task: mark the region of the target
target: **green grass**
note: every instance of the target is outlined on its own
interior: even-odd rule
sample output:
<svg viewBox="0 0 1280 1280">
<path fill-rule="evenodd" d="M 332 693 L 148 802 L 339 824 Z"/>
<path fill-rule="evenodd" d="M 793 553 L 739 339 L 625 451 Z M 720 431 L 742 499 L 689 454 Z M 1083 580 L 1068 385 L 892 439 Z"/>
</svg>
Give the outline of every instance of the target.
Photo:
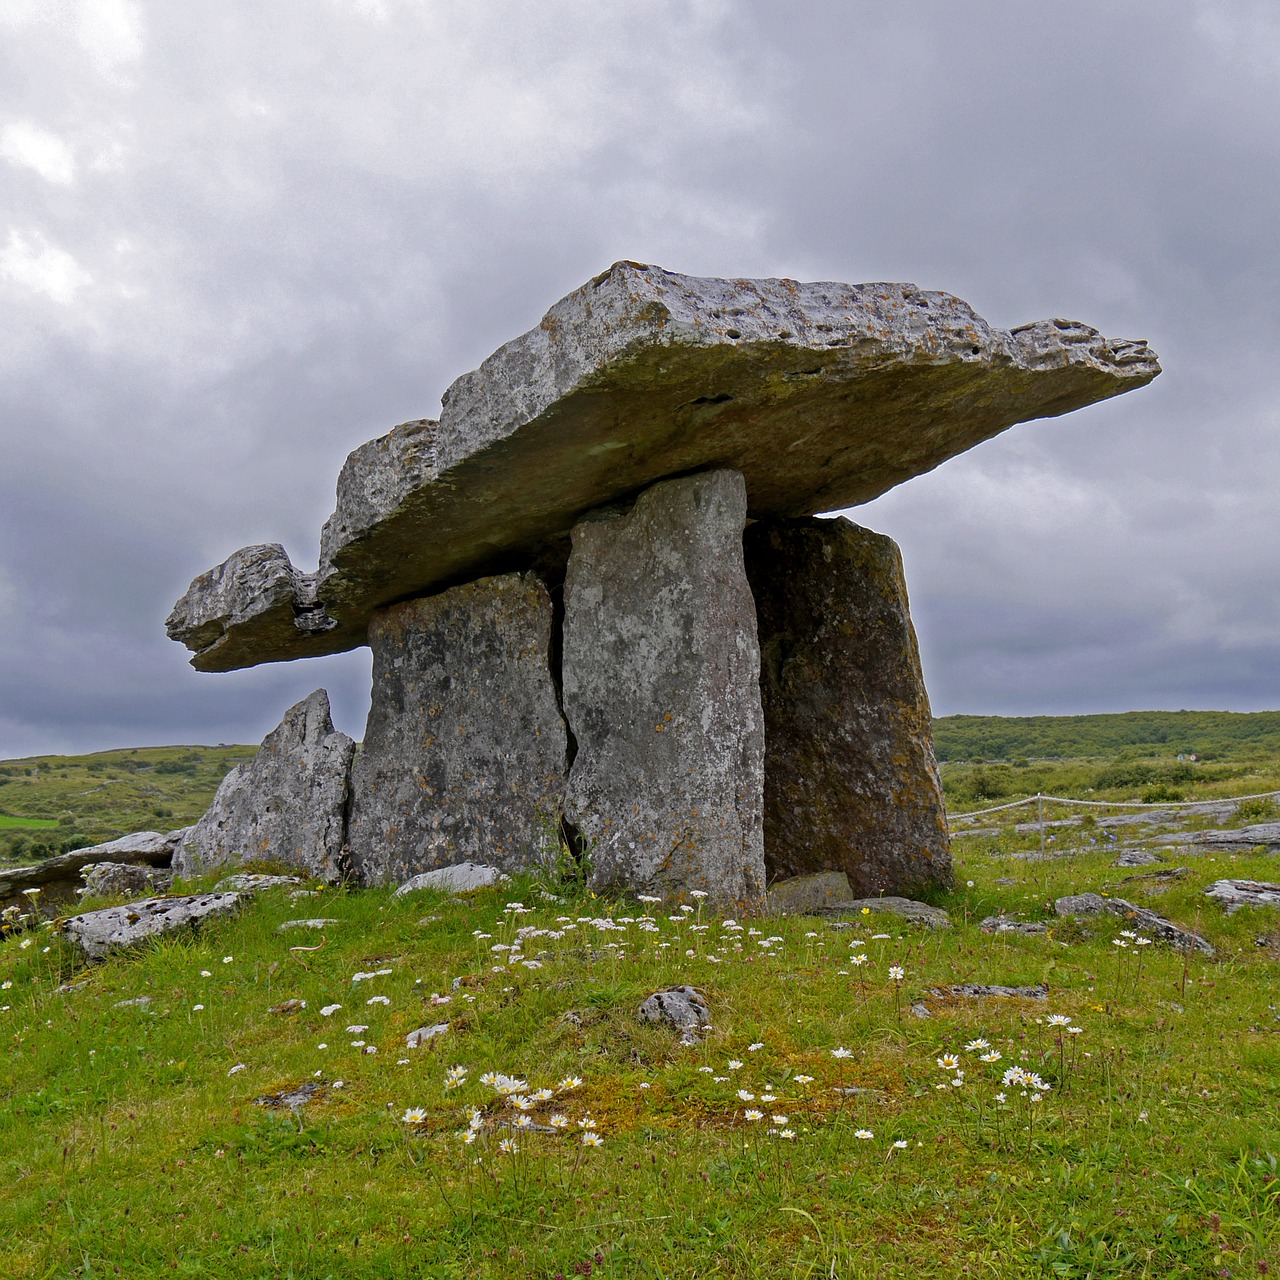
<svg viewBox="0 0 1280 1280">
<path fill-rule="evenodd" d="M 861 917 L 846 931 L 809 918 L 742 920 L 740 931 L 701 911 L 568 896 L 528 880 L 467 898 L 329 890 L 294 904 L 279 890 L 201 931 L 84 969 L 48 932 L 0 943 L 0 1032 L 6 1053 L 0 1135 L 0 1273 L 6 1276 L 399 1277 L 614 1277 L 1250 1276 L 1280 1269 L 1280 1015 L 1277 917 L 1247 911 L 1227 919 L 1202 893 L 1219 876 L 1275 879 L 1275 858 L 1221 855 L 1188 860 L 1189 876 L 1166 887 L 1114 889 L 1206 934 L 1219 950 L 1215 962 L 1157 947 L 1119 950 L 1112 924 L 1087 931 L 1055 921 L 1049 937 L 983 936 L 975 921 L 1001 908 L 1041 919 L 1058 893 L 1106 887 L 1125 874 L 1086 834 L 1070 856 L 1028 863 L 1005 835 L 957 841 L 957 891 L 943 899 L 956 927 L 928 934 Z M 694 1049 L 635 1016 L 649 992 L 685 980 L 708 994 L 714 1030 Z M 557 1092 L 533 1116 L 567 1115 L 571 1132 L 517 1136 L 518 1152 L 498 1149 L 517 1113 L 479 1079 L 494 1070 Z M 931 990 L 963 980 L 1051 986 L 1047 1001 L 937 999 Z M 297 1117 L 254 1104 L 255 1098 L 319 1079 L 325 1088 Z M 1010 1064 L 1038 1072 L 1049 1087 L 1036 1104 L 999 1081 Z M 276 927 L 298 915 L 338 918 L 321 938 Z M 450 1031 L 417 1051 L 403 1047 L 409 1030 L 448 1019 Z M 593 1117 L 604 1145 L 583 1147 L 577 1120 Z M 524 927 L 528 967 L 504 950 Z M 980 1037 L 1002 1056 L 993 1064 L 965 1046 Z M 964 1087 L 937 1061 L 947 1053 L 962 1060 Z M 788 1117 L 785 1124 L 747 1120 L 749 1106 Z M 473 1107 L 481 1114 L 478 1140 L 462 1142 Z M 1047 1020 L 1060 1013 L 1082 1032 L 1064 1034 Z M 271 1012 L 288 998 L 308 1002 L 299 1012 Z M 452 1065 L 467 1067 L 465 1083 L 447 1086 Z"/>
<path fill-rule="evenodd" d="M 256 748 L 243 746 L 142 748 L 111 751 L 82 756 L 46 756 L 0 761 L 0 861 L 32 861 L 141 830 L 169 830 L 195 822 L 207 808 L 221 780 L 233 765 L 251 758 Z"/>
<path fill-rule="evenodd" d="M 0 813 L 0 830 L 7 829 L 37 829 L 57 827 L 58 821 L 51 819 L 24 817 Z"/>
</svg>

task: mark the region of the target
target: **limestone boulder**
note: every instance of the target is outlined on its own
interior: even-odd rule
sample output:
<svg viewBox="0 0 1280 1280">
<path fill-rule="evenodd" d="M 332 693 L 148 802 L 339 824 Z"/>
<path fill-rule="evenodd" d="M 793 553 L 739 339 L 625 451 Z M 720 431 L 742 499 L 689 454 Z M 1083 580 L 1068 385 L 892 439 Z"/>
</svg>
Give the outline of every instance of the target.
<svg viewBox="0 0 1280 1280">
<path fill-rule="evenodd" d="M 354 768 L 348 839 L 354 874 L 365 885 L 400 884 L 415 875 L 467 862 L 484 863 L 506 873 L 540 867 L 558 846 L 567 764 L 567 739 L 551 673 L 552 602 L 544 583 L 531 572 L 483 579 L 378 612 L 368 632 L 374 658 L 372 700 L 364 741 Z"/>
<path fill-rule="evenodd" d="M 565 585 L 562 684 L 564 710 L 576 745 L 566 799 L 566 820 L 586 843 L 592 888 L 637 890 L 666 896 L 700 889 L 724 907 L 762 900 L 764 885 L 762 822 L 764 742 L 755 611 L 742 560 L 742 532 L 746 515 L 746 486 L 738 472 L 716 471 L 654 485 L 625 512 L 608 512 L 575 526 Z"/>
<path fill-rule="evenodd" d="M 234 767 L 222 782 L 208 811 L 189 832 L 173 857 L 174 873 L 188 877 L 211 869 L 264 859 L 289 865 L 309 876 L 332 882 L 341 878 L 349 778 L 355 743 L 333 727 L 327 694 L 322 688 L 288 710 L 278 727 L 267 736 L 251 762 Z"/>
<path fill-rule="evenodd" d="M 89 960 L 102 960 L 112 951 L 129 947 L 148 939 L 192 927 L 206 920 L 232 912 L 239 906 L 240 898 L 236 893 L 214 893 L 197 895 L 154 898 L 76 915 L 62 922 L 61 929 L 67 937 L 78 945 Z"/>
<path fill-rule="evenodd" d="M 835 903 L 846 902 L 854 897 L 847 875 L 842 872 L 823 872 L 793 877 L 770 884 L 767 895 L 767 912 L 779 915 L 819 914 Z"/>
<path fill-rule="evenodd" d="M 195 580 L 168 618 L 169 635 L 194 650 L 193 666 L 220 671 L 363 645 L 373 611 L 391 603 L 493 572 L 564 534 L 590 509 L 628 497 L 664 478 L 714 466 L 743 473 L 752 516 L 797 516 L 858 505 L 1023 420 L 1055 416 L 1144 385 L 1160 373 L 1156 358 L 1143 342 L 1108 339 L 1086 325 L 1055 318 L 1008 331 L 992 327 L 957 297 L 904 284 L 848 284 L 691 277 L 623 261 L 555 304 L 535 329 L 508 343 L 446 390 L 440 420 L 409 422 L 352 453 L 339 481 L 336 510 L 322 532 L 317 574 L 298 572 L 278 546 L 250 547 Z"/>
<path fill-rule="evenodd" d="M 113 862 L 96 862 L 88 865 L 80 871 L 84 885 L 78 892 L 81 896 L 89 897 L 150 895 L 169 889 L 174 875 L 171 871 L 148 866 Z"/>
<path fill-rule="evenodd" d="M 393 896 L 400 897 L 424 890 L 453 893 L 463 893 L 496 886 L 510 879 L 495 867 L 467 862 L 459 864 L 421 873 L 398 886 Z"/>
<path fill-rule="evenodd" d="M 1261 907 L 1280 908 L 1280 884 L 1247 880 L 1222 879 L 1213 883 L 1205 889 L 1205 894 L 1219 903 L 1230 916 L 1243 907 Z"/>
<path fill-rule="evenodd" d="M 886 915 L 896 917 L 898 921 L 933 929 L 947 929 L 951 927 L 951 921 L 947 911 L 929 904 L 894 895 L 872 897 L 831 904 L 822 913 L 846 924 L 849 920 L 868 915 Z"/>
<path fill-rule="evenodd" d="M 945 807 L 933 746 L 932 723 L 898 549 L 892 539 L 840 519 L 760 520 L 745 531 L 745 561 L 758 615 L 766 750 L 764 806 L 765 866 L 770 878 L 845 871 L 855 896 L 910 895 L 951 885 L 951 861 Z"/>
<path fill-rule="evenodd" d="M 1194 949 L 1210 957 L 1216 953 L 1207 940 L 1192 932 L 1184 929 L 1151 911 L 1119 898 L 1108 897 L 1092 892 L 1084 892 L 1058 898 L 1054 904 L 1056 915 L 1063 917 L 1087 917 L 1110 916 L 1125 924 L 1133 931 L 1149 936 L 1154 940 L 1185 950 Z"/>
</svg>

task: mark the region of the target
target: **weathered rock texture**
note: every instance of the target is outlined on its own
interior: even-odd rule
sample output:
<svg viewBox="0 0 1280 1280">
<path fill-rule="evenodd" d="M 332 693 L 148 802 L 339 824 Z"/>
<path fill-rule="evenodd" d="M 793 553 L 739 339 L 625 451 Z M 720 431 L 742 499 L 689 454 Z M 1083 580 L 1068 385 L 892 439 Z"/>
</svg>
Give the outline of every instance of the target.
<svg viewBox="0 0 1280 1280">
<path fill-rule="evenodd" d="M 544 584 L 529 572 L 485 579 L 380 611 L 369 625 L 374 658 L 372 702 L 363 746 L 355 764 L 348 838 L 355 875 L 364 884 L 400 884 L 415 874 L 472 860 L 512 872 L 537 867 L 558 840 L 567 765 L 567 737 L 556 699 L 550 664 L 552 604 Z"/>
<path fill-rule="evenodd" d="M 820 914 L 831 905 L 848 901 L 854 897 L 847 875 L 843 872 L 822 872 L 778 881 L 770 885 L 767 894 L 767 912 L 780 915 Z M 768 789 L 766 777 L 766 795 Z"/>
<path fill-rule="evenodd" d="M 1189 950 L 1193 948 L 1209 956 L 1216 954 L 1212 945 L 1195 933 L 1185 930 L 1153 912 L 1120 898 L 1104 897 L 1098 893 L 1086 892 L 1058 898 L 1054 905 L 1057 915 L 1064 917 L 1084 917 L 1109 915 L 1127 923 L 1131 929 L 1148 934 L 1155 940 L 1179 948 Z"/>
<path fill-rule="evenodd" d="M 739 472 L 717 471 L 655 485 L 640 496 L 630 511 L 586 521 L 575 527 L 565 586 L 562 683 L 564 709 L 578 748 L 569 776 L 565 815 L 589 845 L 592 887 L 616 887 L 662 893 L 702 889 L 723 905 L 760 900 L 764 887 L 762 824 L 764 741 L 755 610 L 742 562 L 742 532 L 746 514 L 745 484 Z"/>
<path fill-rule="evenodd" d="M 62 923 L 62 931 L 82 949 L 88 959 L 97 960 L 104 958 L 113 950 L 132 946 L 148 938 L 191 927 L 210 917 L 226 914 L 238 907 L 240 899 L 236 893 L 214 893 L 189 896 L 154 898 L 73 916 Z"/>
<path fill-rule="evenodd" d="M 158 867 L 169 867 L 180 841 L 185 838 L 189 829 L 183 828 L 166 834 L 148 831 L 130 834 L 111 841 L 62 854 L 30 866 L 17 867 L 0 872 L 0 907 L 20 901 L 24 889 L 38 888 L 55 898 L 70 898 L 78 892 L 80 875 L 85 867 L 100 862 Z"/>
<path fill-rule="evenodd" d="M 322 688 L 288 710 L 279 726 L 269 734 L 250 763 L 236 766 L 223 780 L 208 811 L 191 830 L 174 855 L 173 868 L 181 876 L 265 858 L 299 868 L 308 875 L 330 881 L 340 879 L 349 775 L 354 749 L 353 740 L 333 727 L 327 694 Z"/>
<path fill-rule="evenodd" d="M 363 645 L 370 616 L 381 606 L 487 572 L 565 533 L 587 510 L 638 492 L 659 479 L 714 465 L 744 473 L 751 516 L 798 516 L 860 504 L 1021 421 L 1064 413 L 1143 385 L 1160 373 L 1156 358 L 1143 342 L 1108 340 L 1084 324 L 1050 319 L 1007 332 L 993 328 L 956 297 L 906 285 L 700 279 L 621 262 L 555 305 L 536 329 L 508 343 L 446 391 L 440 422 L 409 422 L 352 453 L 339 479 L 336 510 L 323 530 L 317 574 L 301 574 L 275 544 L 246 548 L 195 581 L 169 617 L 169 634 L 195 651 L 193 666 L 219 671 Z"/>
<path fill-rule="evenodd" d="M 1245 852 L 1259 846 L 1265 846 L 1269 851 L 1280 850 L 1280 823 L 1260 823 L 1237 829 L 1203 831 L 1192 834 L 1189 838 L 1192 844 L 1211 847 L 1219 850 Z"/>
<path fill-rule="evenodd" d="M 1227 915 L 1231 915 L 1243 907 L 1280 907 L 1280 884 L 1247 880 L 1235 880 L 1225 879 L 1214 882 L 1205 889 L 1205 894 L 1214 899 L 1223 907 Z"/>
<path fill-rule="evenodd" d="M 87 864 L 80 873 L 85 885 L 76 892 L 85 897 L 128 896 L 150 895 L 165 891 L 172 885 L 173 875 L 171 871 L 144 865 L 106 861 Z"/>
<path fill-rule="evenodd" d="M 842 519 L 761 520 L 745 531 L 745 561 L 758 616 L 766 748 L 764 815 L 765 866 L 770 880 L 829 870 L 844 870 L 856 896 L 917 893 L 951 884 L 951 863 L 945 808 L 933 746 L 932 723 L 898 549 L 893 540 Z"/>
<path fill-rule="evenodd" d="M 930 929 L 945 929 L 951 927 L 950 917 L 946 911 L 921 902 L 894 895 L 886 895 L 872 898 L 857 899 L 833 904 L 823 910 L 822 914 L 839 918 L 854 918 L 867 914 L 885 914 L 899 917 L 902 922 L 920 925 Z"/>
<path fill-rule="evenodd" d="M 399 897 L 425 890 L 453 893 L 469 892 L 499 885 L 509 878 L 495 867 L 467 862 L 457 864 L 418 874 L 398 886 L 393 896 Z"/>
<path fill-rule="evenodd" d="M 710 1008 L 704 996 L 692 986 L 680 985 L 651 994 L 639 1007 L 639 1016 L 642 1021 L 654 1023 L 666 1023 L 679 1031 L 681 1043 L 687 1045 L 696 1044 L 702 1032 L 710 1027 Z"/>
</svg>

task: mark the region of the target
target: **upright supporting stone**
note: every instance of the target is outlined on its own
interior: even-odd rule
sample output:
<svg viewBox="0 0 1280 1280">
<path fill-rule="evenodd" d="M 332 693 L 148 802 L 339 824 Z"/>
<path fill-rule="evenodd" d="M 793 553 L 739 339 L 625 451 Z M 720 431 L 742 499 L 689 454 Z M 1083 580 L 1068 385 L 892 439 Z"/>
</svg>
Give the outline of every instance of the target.
<svg viewBox="0 0 1280 1280">
<path fill-rule="evenodd" d="M 191 875 L 208 869 L 260 859 L 281 862 L 329 882 L 340 879 L 348 786 L 354 743 L 347 735 L 334 730 L 327 693 L 321 688 L 289 710 L 278 727 L 264 740 L 252 763 L 235 767 L 224 779 L 209 809 L 174 851 L 173 868 L 177 875 Z"/>
<path fill-rule="evenodd" d="M 747 508 L 742 474 L 724 470 L 655 484 L 624 514 L 601 514 L 574 527 L 565 588 L 562 701 L 578 748 L 570 773 L 565 815 L 587 841 L 592 885 L 674 893 L 701 889 L 722 905 L 760 900 L 764 888 L 762 829 L 764 741 L 755 610 L 743 566 L 742 535 Z"/>
<path fill-rule="evenodd" d="M 855 895 L 910 894 L 951 883 L 951 864 L 943 798 L 933 749 L 930 708 L 923 680 L 898 549 L 892 540 L 844 520 L 801 519 L 760 521 L 745 532 L 746 567 L 758 610 L 767 752 L 765 772 L 765 858 L 770 880 L 824 871 L 846 871 Z"/>
<path fill-rule="evenodd" d="M 353 769 L 353 795 L 348 838 L 354 872 L 364 884 L 399 884 L 420 873 L 468 861 L 517 872 L 539 866 L 552 839 L 558 840 L 567 762 L 567 735 L 557 704 L 550 663 L 552 604 L 545 586 L 534 574 L 524 573 L 481 579 L 428 598 L 397 604 L 375 614 L 368 633 L 374 659 L 372 700 L 364 742 Z"/>
</svg>

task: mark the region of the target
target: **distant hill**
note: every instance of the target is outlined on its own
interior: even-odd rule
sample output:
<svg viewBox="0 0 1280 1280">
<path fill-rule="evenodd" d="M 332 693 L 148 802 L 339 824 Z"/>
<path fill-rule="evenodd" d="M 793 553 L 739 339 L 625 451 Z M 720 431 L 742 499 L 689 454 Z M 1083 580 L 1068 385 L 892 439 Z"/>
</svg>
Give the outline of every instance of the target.
<svg viewBox="0 0 1280 1280">
<path fill-rule="evenodd" d="M 1135 756 L 1172 756 L 1195 753 L 1202 760 L 1246 760 L 1280 753 L 1280 711 L 1241 713 L 1209 711 L 1152 711 L 1094 715 L 1011 717 L 961 715 L 937 718 L 934 722 L 935 747 L 940 761 L 1014 760 L 1018 759 Z"/>
</svg>

